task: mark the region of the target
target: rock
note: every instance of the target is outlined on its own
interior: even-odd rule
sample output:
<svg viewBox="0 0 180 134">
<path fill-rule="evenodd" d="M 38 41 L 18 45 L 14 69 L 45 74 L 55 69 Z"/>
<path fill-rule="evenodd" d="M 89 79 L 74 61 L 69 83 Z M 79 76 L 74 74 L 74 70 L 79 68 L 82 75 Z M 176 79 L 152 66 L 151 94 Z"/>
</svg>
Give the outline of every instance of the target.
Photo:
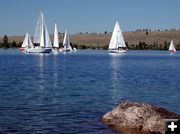
<svg viewBox="0 0 180 134">
<path fill-rule="evenodd" d="M 120 104 L 110 112 L 106 113 L 103 117 L 102 119 L 105 124 L 110 127 L 111 127 L 116 130 L 122 132 L 126 131 L 131 132 L 131 131 L 141 133 L 153 133 L 164 134 L 165 132 L 165 119 L 180 119 L 180 115 L 176 114 L 177 113 L 170 112 L 165 109 L 147 104 L 142 103 L 137 103 L 125 101 Z"/>
</svg>

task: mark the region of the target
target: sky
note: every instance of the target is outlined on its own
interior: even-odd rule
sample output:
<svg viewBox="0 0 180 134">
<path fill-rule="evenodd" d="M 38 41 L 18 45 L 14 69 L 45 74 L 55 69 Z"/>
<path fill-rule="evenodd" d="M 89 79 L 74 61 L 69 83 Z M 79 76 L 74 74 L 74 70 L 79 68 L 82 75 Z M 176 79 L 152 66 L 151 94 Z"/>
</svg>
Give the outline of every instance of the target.
<svg viewBox="0 0 180 134">
<path fill-rule="evenodd" d="M 58 31 L 62 33 L 68 28 L 69 33 L 73 34 L 81 32 L 95 33 L 104 33 L 104 31 L 112 32 L 116 21 L 118 21 L 121 27 L 122 31 L 130 31 L 146 28 L 155 30 L 156 29 L 180 29 L 180 0 L 0 0 L 0 35 L 25 35 L 27 31 L 32 37 L 34 34 L 36 22 L 40 11 L 44 12 L 44 15 L 47 27 L 50 34 L 54 32 L 54 23 L 56 22 L 58 26 Z"/>
</svg>

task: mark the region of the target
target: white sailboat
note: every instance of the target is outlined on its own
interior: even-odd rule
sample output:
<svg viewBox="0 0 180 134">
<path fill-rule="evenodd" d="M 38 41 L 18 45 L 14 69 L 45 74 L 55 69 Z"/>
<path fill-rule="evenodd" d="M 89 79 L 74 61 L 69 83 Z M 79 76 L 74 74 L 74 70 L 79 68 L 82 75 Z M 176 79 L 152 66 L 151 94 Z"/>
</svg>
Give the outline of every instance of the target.
<svg viewBox="0 0 180 134">
<path fill-rule="evenodd" d="M 59 48 L 59 42 L 58 33 L 57 24 L 55 23 L 54 37 L 53 50 L 53 52 L 58 52 Z"/>
<path fill-rule="evenodd" d="M 21 48 L 18 49 L 22 52 L 25 52 L 27 48 L 30 48 L 34 46 L 28 33 L 26 33 L 24 40 L 22 44 Z"/>
<path fill-rule="evenodd" d="M 42 12 L 40 12 L 37 22 L 35 32 L 34 39 L 33 44 L 34 42 L 34 47 L 28 48 L 27 51 L 29 53 L 50 53 L 52 50 L 52 46 L 48 32 L 46 24 L 45 25 L 45 20 Z"/>
<path fill-rule="evenodd" d="M 118 23 L 119 22 L 116 22 L 112 35 L 109 46 L 108 50 L 110 51 L 108 52 L 115 53 L 124 53 L 128 51 L 126 50 L 128 50 L 123 37 L 122 32 Z"/>
<path fill-rule="evenodd" d="M 63 47 L 64 47 L 62 51 L 65 52 L 73 51 L 72 50 L 72 46 L 71 48 L 70 41 L 68 31 L 66 30 L 64 37 L 63 43 Z"/>
<path fill-rule="evenodd" d="M 176 49 L 173 43 L 173 40 L 171 40 L 169 48 L 169 52 L 176 52 Z"/>
</svg>

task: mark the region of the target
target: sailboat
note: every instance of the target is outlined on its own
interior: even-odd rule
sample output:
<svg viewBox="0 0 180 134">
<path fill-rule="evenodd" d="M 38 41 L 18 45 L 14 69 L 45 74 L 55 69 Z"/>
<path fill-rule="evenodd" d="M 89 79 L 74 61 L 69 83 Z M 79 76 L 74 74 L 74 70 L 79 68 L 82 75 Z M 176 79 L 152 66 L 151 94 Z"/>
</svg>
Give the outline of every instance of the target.
<svg viewBox="0 0 180 134">
<path fill-rule="evenodd" d="M 169 48 L 169 52 L 176 52 L 176 49 L 173 43 L 173 40 L 171 40 Z"/>
<path fill-rule="evenodd" d="M 24 40 L 22 44 L 21 48 L 18 49 L 22 52 L 26 52 L 26 49 L 33 47 L 33 44 L 30 37 L 28 33 L 26 33 Z"/>
<path fill-rule="evenodd" d="M 45 23 L 45 20 L 42 12 L 40 12 L 37 22 L 35 32 L 33 43 L 34 43 L 34 47 L 28 48 L 27 51 L 29 53 L 50 53 L 52 50 L 52 46 L 48 32 L 47 27 Z"/>
<path fill-rule="evenodd" d="M 64 47 L 62 51 L 63 52 L 67 52 L 72 51 L 72 46 L 71 48 L 70 41 L 68 31 L 66 30 L 64 37 L 63 43 L 63 47 Z"/>
<path fill-rule="evenodd" d="M 116 22 L 112 35 L 109 46 L 108 50 L 110 51 L 108 52 L 115 53 L 126 53 L 127 51 L 128 50 L 123 37 L 122 32 L 118 23 L 119 22 Z"/>
<path fill-rule="evenodd" d="M 53 50 L 53 52 L 58 52 L 59 47 L 59 43 L 58 34 L 57 24 L 55 23 L 54 37 Z"/>
</svg>

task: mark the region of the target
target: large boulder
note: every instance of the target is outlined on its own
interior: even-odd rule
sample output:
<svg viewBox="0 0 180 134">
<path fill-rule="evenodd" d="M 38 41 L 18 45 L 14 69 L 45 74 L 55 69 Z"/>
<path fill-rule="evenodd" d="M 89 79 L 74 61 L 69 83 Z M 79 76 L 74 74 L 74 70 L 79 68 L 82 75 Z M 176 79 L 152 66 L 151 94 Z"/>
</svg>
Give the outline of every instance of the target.
<svg viewBox="0 0 180 134">
<path fill-rule="evenodd" d="M 137 103 L 125 101 L 126 102 L 123 102 L 113 109 L 112 111 L 105 114 L 102 119 L 105 124 L 110 127 L 111 127 L 116 130 L 121 132 L 126 131 L 130 133 L 131 131 L 134 132 L 136 131 L 138 133 L 155 133 L 164 134 L 165 132 L 165 119 L 180 119 L 180 115 L 176 114 L 177 113 L 170 112 L 165 109 L 147 104 L 142 103 Z"/>
</svg>

